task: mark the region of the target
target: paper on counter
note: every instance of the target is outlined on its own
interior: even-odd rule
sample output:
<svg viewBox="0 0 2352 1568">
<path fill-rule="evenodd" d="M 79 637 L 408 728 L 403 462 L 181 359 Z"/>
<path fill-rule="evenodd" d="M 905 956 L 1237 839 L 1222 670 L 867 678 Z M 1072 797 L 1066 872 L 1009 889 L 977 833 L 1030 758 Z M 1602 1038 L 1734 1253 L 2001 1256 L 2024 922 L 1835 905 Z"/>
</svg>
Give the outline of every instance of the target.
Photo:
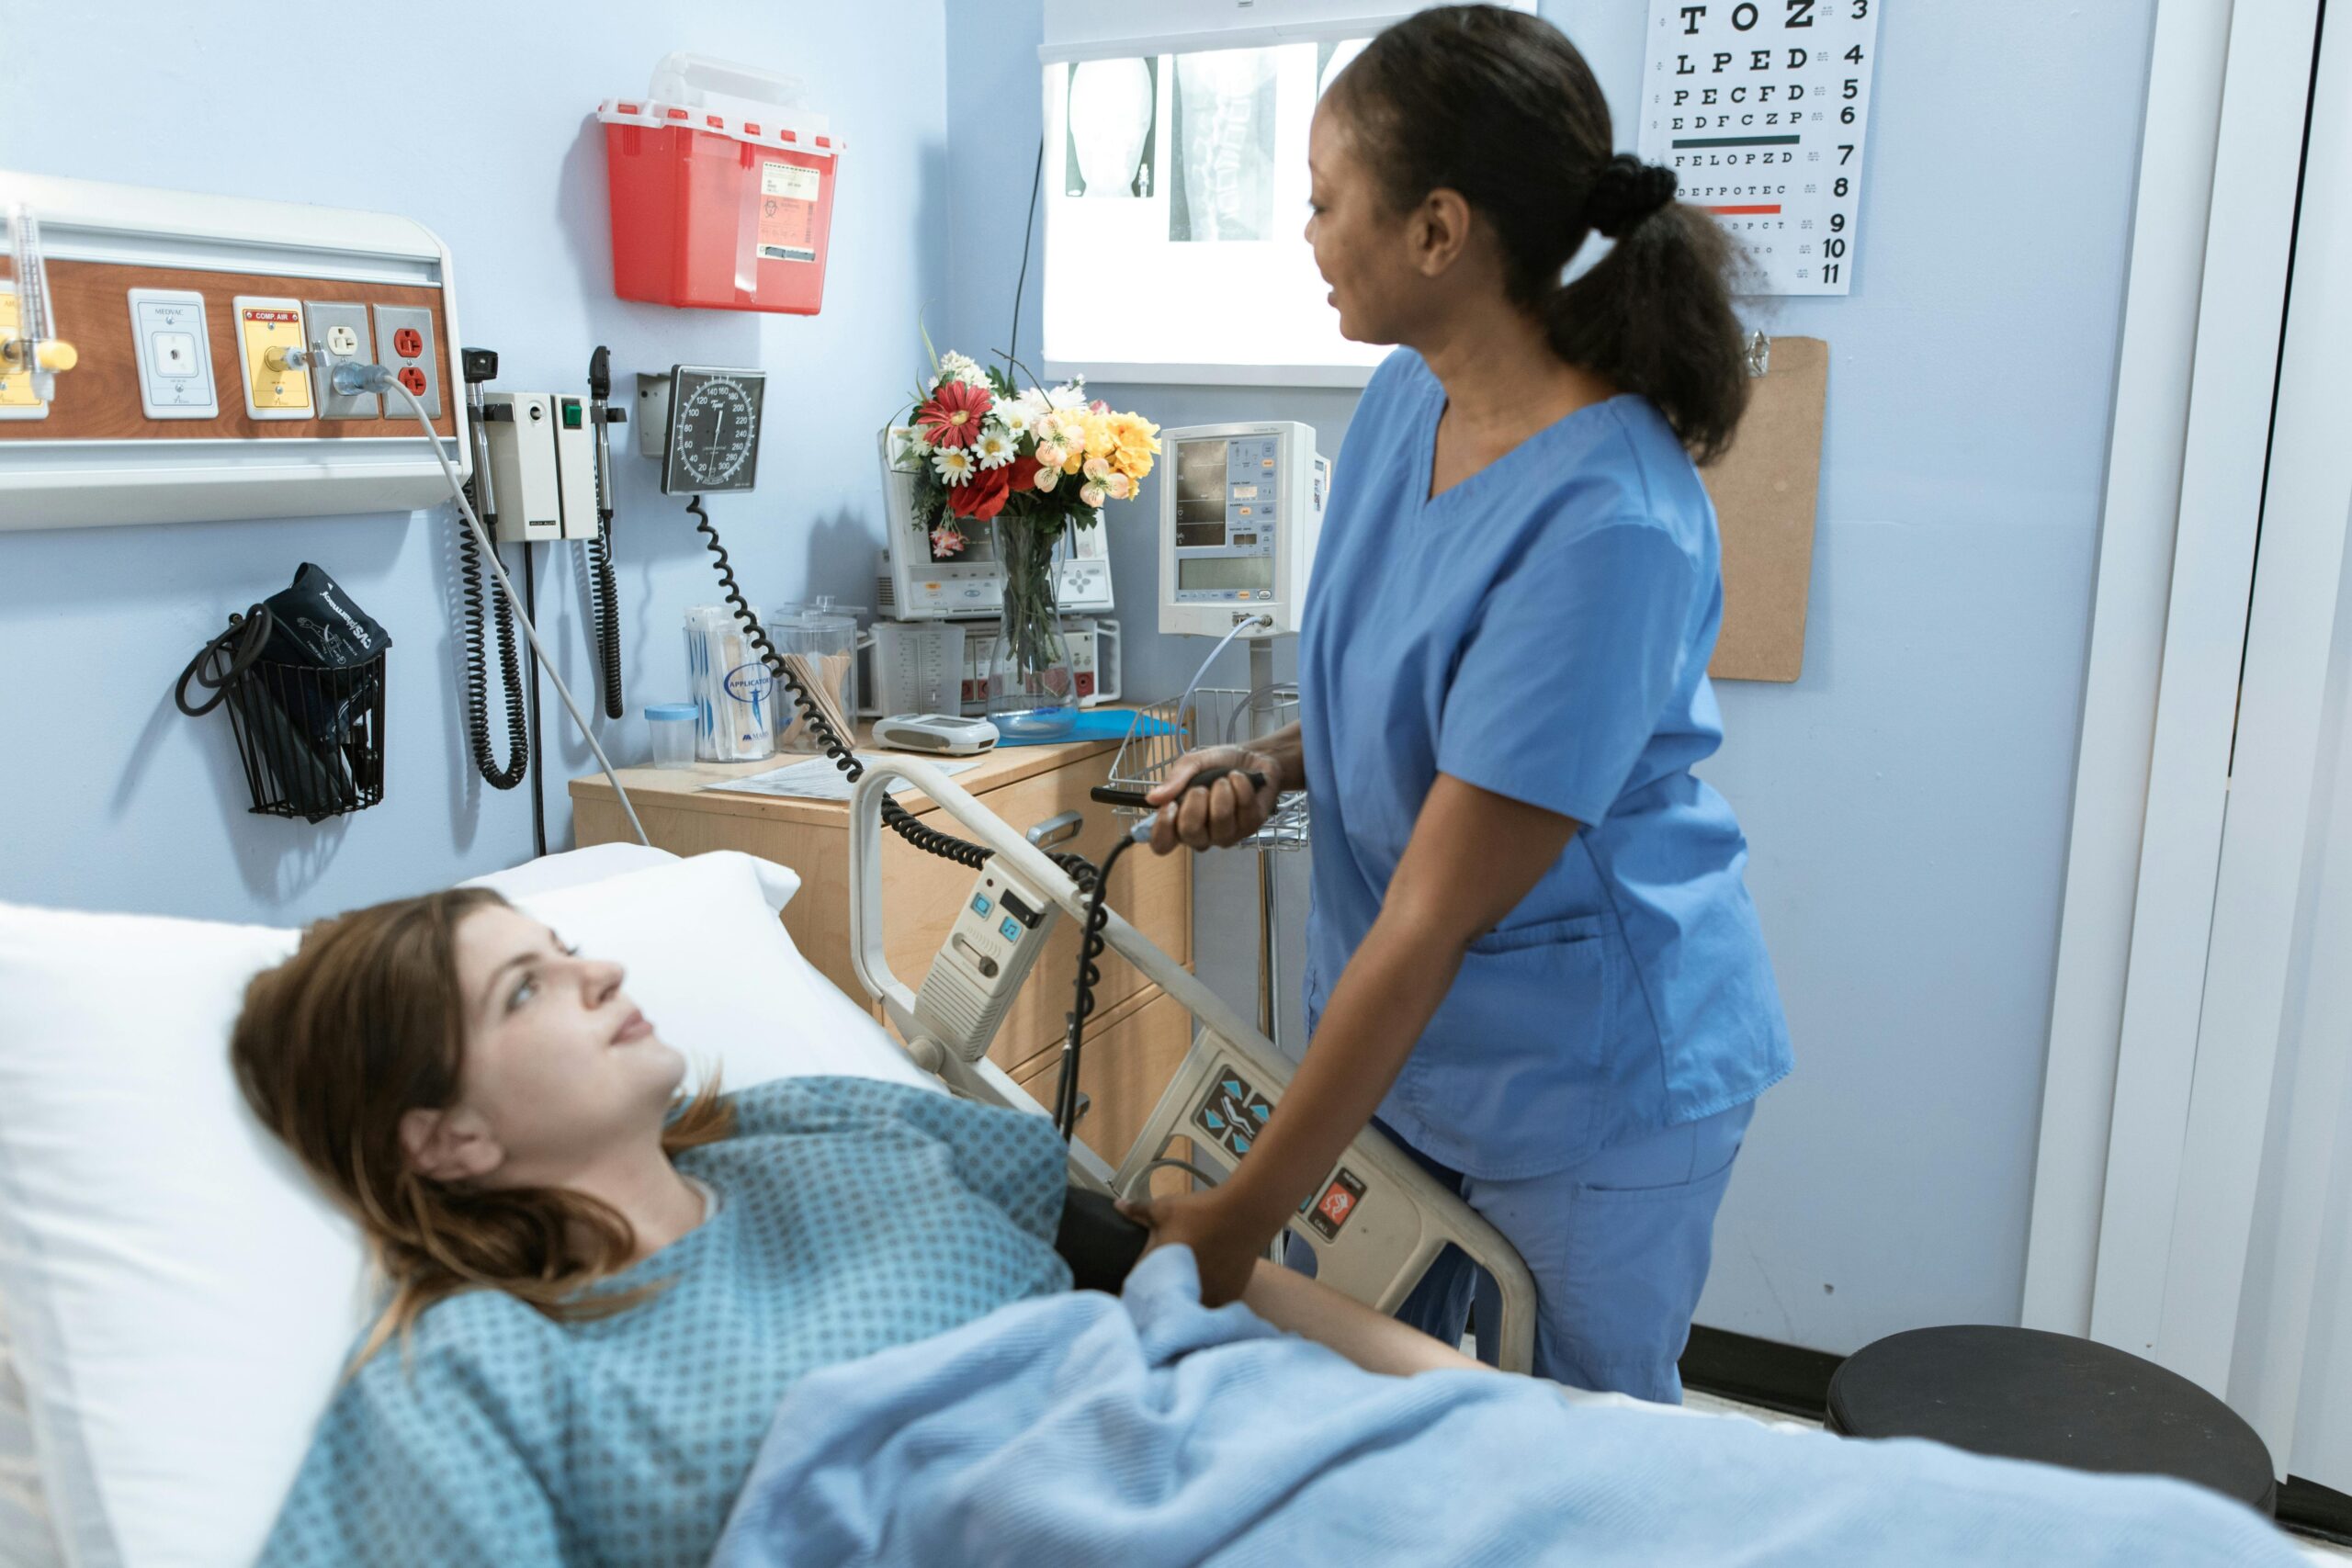
<svg viewBox="0 0 2352 1568">
<path fill-rule="evenodd" d="M 829 756 L 818 755 L 780 768 L 702 786 L 706 790 L 823 801 L 849 801 L 855 786 Z M 950 775 L 969 771 L 977 762 L 939 758 L 923 758 L 933 768 Z M 892 760 L 877 754 L 857 753 L 858 760 L 870 767 Z M 899 795 L 913 788 L 911 781 L 901 779 L 892 784 L 890 794 Z"/>
</svg>

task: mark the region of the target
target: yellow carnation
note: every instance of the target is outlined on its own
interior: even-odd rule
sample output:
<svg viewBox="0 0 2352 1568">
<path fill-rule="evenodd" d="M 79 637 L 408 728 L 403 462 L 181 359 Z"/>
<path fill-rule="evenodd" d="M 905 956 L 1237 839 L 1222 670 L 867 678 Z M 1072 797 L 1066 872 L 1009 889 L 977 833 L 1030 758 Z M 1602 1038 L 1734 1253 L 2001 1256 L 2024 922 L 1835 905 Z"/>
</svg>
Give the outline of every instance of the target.
<svg viewBox="0 0 2352 1568">
<path fill-rule="evenodd" d="M 1151 457 L 1162 450 L 1157 436 L 1158 426 L 1137 415 L 1128 414 L 1120 417 L 1117 431 L 1118 449 L 1113 456 L 1114 466 L 1138 481 L 1151 471 Z"/>
<path fill-rule="evenodd" d="M 1084 452 L 1089 457 L 1107 457 L 1122 445 L 1109 415 L 1089 414 L 1084 423 Z"/>
</svg>

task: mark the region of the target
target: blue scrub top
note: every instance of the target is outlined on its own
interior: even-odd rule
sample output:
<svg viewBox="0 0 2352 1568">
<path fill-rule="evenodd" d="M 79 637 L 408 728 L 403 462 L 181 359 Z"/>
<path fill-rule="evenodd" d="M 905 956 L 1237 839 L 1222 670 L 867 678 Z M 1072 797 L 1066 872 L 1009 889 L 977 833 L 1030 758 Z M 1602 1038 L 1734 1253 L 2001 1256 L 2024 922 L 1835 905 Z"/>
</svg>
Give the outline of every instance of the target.
<svg viewBox="0 0 2352 1568">
<path fill-rule="evenodd" d="M 1782 1009 L 1743 874 L 1747 843 L 1726 801 L 1689 771 L 1718 748 L 1722 722 L 1707 673 L 1723 604 L 1714 513 L 1693 466 L 1662 415 L 1645 398 L 1625 394 L 1574 412 L 1432 500 L 1428 495 L 1443 389 L 1416 353 L 1400 349 L 1377 369 L 1351 422 L 1312 574 L 1298 658 L 1305 764 L 1315 813 L 1306 1004 L 1311 1037 L 1332 987 L 1372 924 L 1437 773 L 1575 818 L 1581 826 L 1557 862 L 1497 929 L 1471 944 L 1458 976 L 1380 1110 L 1380 1118 L 1422 1152 L 1471 1175 L 1503 1180 L 1561 1170 L 1606 1147 L 1747 1102 L 1791 1070 Z"/>
</svg>

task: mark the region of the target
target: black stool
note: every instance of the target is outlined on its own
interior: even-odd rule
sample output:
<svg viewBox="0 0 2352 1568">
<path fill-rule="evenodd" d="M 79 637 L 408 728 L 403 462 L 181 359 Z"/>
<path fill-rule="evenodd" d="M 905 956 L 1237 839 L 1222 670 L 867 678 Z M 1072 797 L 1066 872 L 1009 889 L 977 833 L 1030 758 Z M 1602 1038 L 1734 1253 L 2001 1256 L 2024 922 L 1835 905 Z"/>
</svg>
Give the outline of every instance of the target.
<svg viewBox="0 0 2352 1568">
<path fill-rule="evenodd" d="M 1874 1342 L 1849 1358 L 1832 1377 L 1827 1394 L 1827 1430 L 1858 1438 L 1922 1437 L 1980 1454 L 2040 1461 L 2090 1472 L 2169 1475 L 2210 1487 L 2271 1516 L 2277 1487 L 2267 1448 L 2249 1425 L 2207 1391 L 2165 1369 L 2120 1350 L 2065 1335 L 1999 1326 L 1945 1326 L 1901 1333 Z"/>
</svg>

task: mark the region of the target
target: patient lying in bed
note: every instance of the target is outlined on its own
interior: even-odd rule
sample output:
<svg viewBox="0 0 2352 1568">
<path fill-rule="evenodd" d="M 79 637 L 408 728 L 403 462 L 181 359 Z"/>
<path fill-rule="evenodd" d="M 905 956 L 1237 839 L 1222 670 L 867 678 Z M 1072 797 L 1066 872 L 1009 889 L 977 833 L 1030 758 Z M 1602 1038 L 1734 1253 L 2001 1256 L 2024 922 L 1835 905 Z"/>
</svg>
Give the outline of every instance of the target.
<svg viewBox="0 0 2352 1568">
<path fill-rule="evenodd" d="M 577 954 L 490 892 L 462 889 L 358 912 L 311 931 L 294 959 L 254 980 L 231 1045 L 240 1087 L 263 1121 L 360 1222 L 391 1292 L 322 1424 L 262 1558 L 285 1564 L 721 1564 L 1232 1563 L 1639 1562 L 2293 1562 L 2281 1540 L 2245 1510 L 2174 1482 L 2093 1478 L 1913 1444 L 1849 1443 L 1731 1422 L 1571 1407 L 1555 1386 L 1494 1373 L 1300 1277 L 1268 1269 L 1241 1305 L 1205 1310 L 1183 1248 L 1147 1258 L 1118 1297 L 1079 1292 L 1055 1241 L 1067 1210 L 1063 1148 L 1045 1120 L 868 1079 L 800 1078 L 680 1101 L 684 1063 L 627 1000 L 618 967 Z"/>
<path fill-rule="evenodd" d="M 698 1563 L 707 1559 L 783 1393 L 805 1373 L 962 1326 L 1008 1303 L 1070 1290 L 1072 1271 L 1054 1246 L 1065 1210 L 1064 1149 L 1046 1121 L 862 1078 L 800 1078 L 678 1102 L 684 1063 L 628 1000 L 619 967 L 564 950 L 549 931 L 483 890 L 460 889 L 356 912 L 311 930 L 295 958 L 254 981 L 231 1047 L 240 1084 L 256 1112 L 361 1223 L 392 1292 L 321 1427 L 266 1552 L 266 1562 Z M 1312 1326 L 1382 1371 L 1474 1363 L 1298 1277 L 1272 1269 L 1255 1297 L 1270 1317 Z"/>
</svg>

